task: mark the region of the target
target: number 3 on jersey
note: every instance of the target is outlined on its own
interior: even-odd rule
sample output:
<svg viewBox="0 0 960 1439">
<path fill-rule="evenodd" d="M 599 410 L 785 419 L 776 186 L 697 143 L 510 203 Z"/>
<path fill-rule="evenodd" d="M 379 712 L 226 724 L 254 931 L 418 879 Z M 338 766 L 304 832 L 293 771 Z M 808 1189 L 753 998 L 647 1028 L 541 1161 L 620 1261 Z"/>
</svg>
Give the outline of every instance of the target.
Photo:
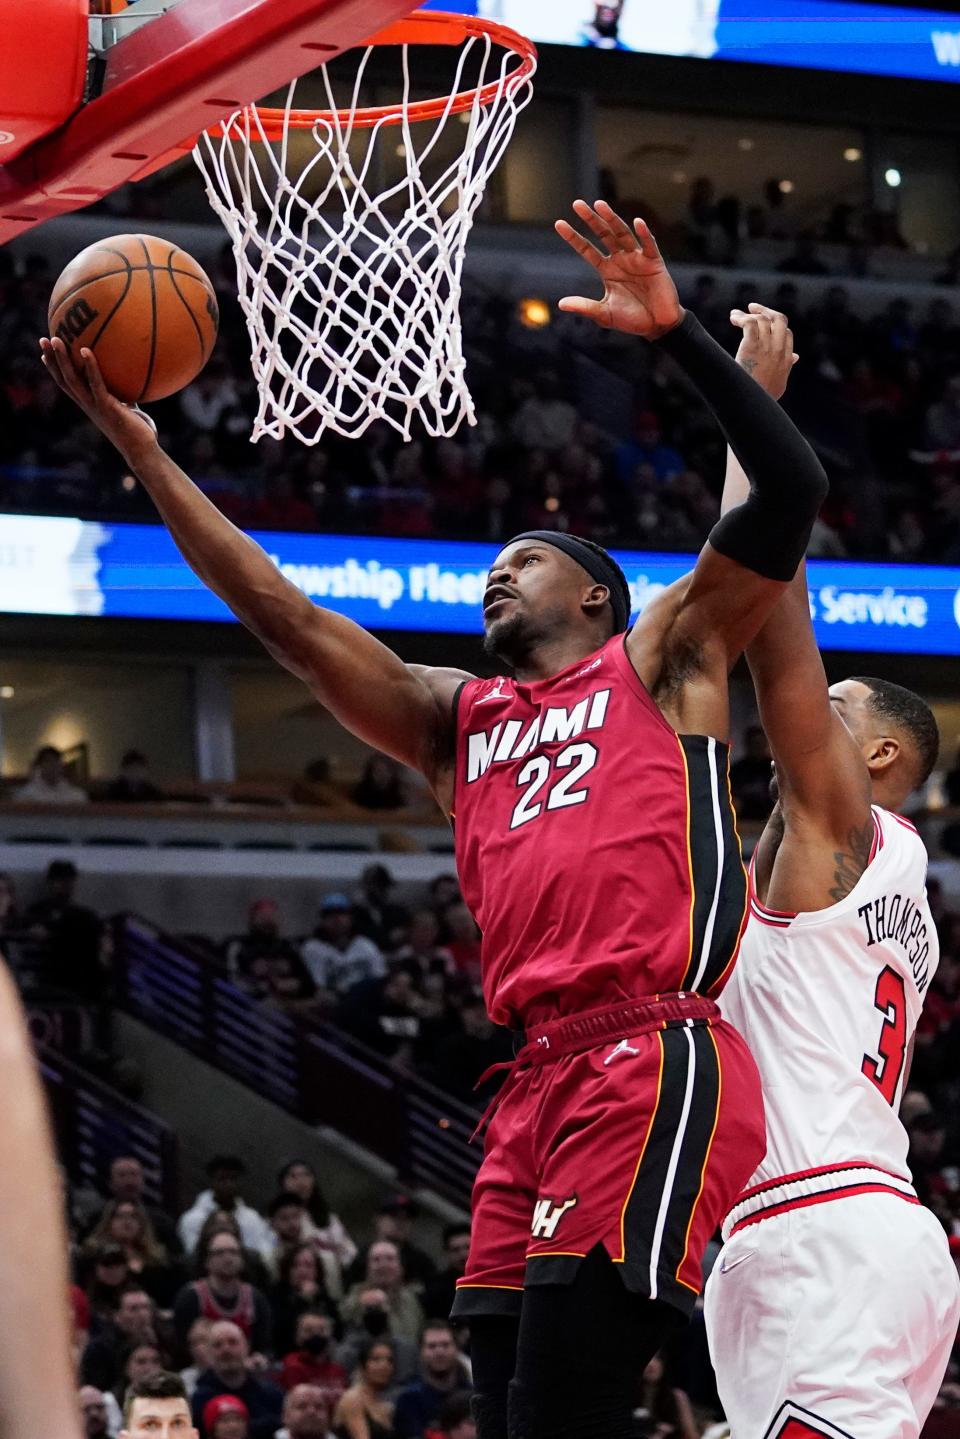
<svg viewBox="0 0 960 1439">
<path fill-rule="evenodd" d="M 525 789 L 512 814 L 510 829 L 514 830 L 539 816 L 544 809 L 556 810 L 584 803 L 589 795 L 589 788 L 576 789 L 576 784 L 595 766 L 598 756 L 597 748 L 588 741 L 567 746 L 551 759 L 545 755 L 536 756 L 523 766 L 517 777 L 517 785 Z M 553 770 L 569 770 L 551 784 L 545 803 L 540 796 Z"/>
<path fill-rule="evenodd" d="M 875 1006 L 884 1016 L 878 1046 L 879 1060 L 864 1054 L 861 1070 L 877 1087 L 890 1105 L 894 1104 L 903 1068 L 907 1037 L 907 1015 L 904 980 L 892 967 L 886 966 L 879 975 L 875 993 Z"/>
</svg>

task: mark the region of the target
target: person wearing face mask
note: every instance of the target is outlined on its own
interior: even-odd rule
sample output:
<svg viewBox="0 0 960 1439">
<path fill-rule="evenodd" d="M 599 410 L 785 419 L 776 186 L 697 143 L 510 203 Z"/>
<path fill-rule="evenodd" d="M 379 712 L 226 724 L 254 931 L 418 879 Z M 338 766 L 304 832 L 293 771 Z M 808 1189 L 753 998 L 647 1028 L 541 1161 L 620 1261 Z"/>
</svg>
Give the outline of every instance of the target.
<svg viewBox="0 0 960 1439">
<path fill-rule="evenodd" d="M 283 1358 L 280 1379 L 282 1388 L 288 1392 L 299 1385 L 306 1384 L 318 1387 L 325 1393 L 332 1411 L 350 1382 L 347 1370 L 332 1357 L 334 1325 L 329 1314 L 319 1311 L 301 1313 L 296 1326 L 296 1349 Z"/>
<path fill-rule="evenodd" d="M 372 1339 L 384 1339 L 392 1346 L 395 1366 L 394 1383 L 405 1384 L 417 1376 L 419 1359 L 418 1346 L 411 1340 L 397 1335 L 393 1328 L 387 1293 L 384 1289 L 368 1284 L 359 1288 L 355 1297 L 355 1303 L 347 1318 L 342 1341 L 335 1354 L 337 1361 L 350 1373 L 354 1373 L 361 1354 Z"/>
</svg>

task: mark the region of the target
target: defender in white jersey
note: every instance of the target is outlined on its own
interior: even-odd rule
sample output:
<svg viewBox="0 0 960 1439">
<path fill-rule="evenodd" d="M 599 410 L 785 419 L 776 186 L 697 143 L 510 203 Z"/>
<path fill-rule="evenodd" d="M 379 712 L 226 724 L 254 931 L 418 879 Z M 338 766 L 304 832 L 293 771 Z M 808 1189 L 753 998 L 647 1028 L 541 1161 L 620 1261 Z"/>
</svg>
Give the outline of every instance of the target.
<svg viewBox="0 0 960 1439">
<path fill-rule="evenodd" d="M 762 1074 L 768 1133 L 767 1155 L 723 1225 L 724 1245 L 706 1290 L 706 1320 L 719 1391 L 735 1439 L 916 1439 L 936 1396 L 960 1319 L 960 1287 L 941 1224 L 917 1201 L 907 1165 L 907 1135 L 897 1116 L 916 1024 L 938 958 L 937 937 L 925 896 L 927 856 L 915 829 L 895 812 L 929 773 L 938 751 L 935 721 L 924 702 L 901 687 L 873 679 L 846 680 L 828 691 L 811 624 L 803 569 L 747 654 L 775 763 L 780 798 L 751 864 L 751 911 L 737 967 L 723 994 L 722 1012 L 744 1035 Z M 781 395 L 794 357 L 785 318 L 753 305 L 751 319 L 733 312 L 745 335 L 739 358 L 772 393 Z M 723 503 L 735 503 L 744 483 L 734 462 L 729 467 Z"/>
</svg>

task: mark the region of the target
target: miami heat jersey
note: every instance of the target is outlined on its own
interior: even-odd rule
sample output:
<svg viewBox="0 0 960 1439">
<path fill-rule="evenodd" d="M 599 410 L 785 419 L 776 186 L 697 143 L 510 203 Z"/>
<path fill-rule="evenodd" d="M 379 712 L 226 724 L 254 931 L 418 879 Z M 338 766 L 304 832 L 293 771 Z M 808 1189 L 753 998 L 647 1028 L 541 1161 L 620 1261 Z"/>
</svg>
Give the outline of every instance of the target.
<svg viewBox="0 0 960 1439">
<path fill-rule="evenodd" d="M 595 653 L 546 680 L 526 684 L 509 678 L 469 681 L 459 694 L 454 817 L 457 861 L 464 896 L 483 933 L 482 980 L 489 1013 L 500 1024 L 526 1025 L 665 992 L 719 993 L 733 964 L 745 918 L 746 882 L 728 789 L 728 746 L 710 737 L 679 735 L 668 725 L 635 673 L 620 634 Z"/>
<path fill-rule="evenodd" d="M 767 1118 L 767 1153 L 749 1188 L 771 1179 L 859 1160 L 895 1175 L 907 1177 L 907 1135 L 897 1115 L 904 1079 L 906 1053 L 920 1014 L 924 996 L 938 963 L 938 941 L 925 893 L 927 854 L 915 829 L 899 816 L 874 807 L 874 856 L 850 895 L 827 910 L 793 915 L 772 911 L 758 901 L 751 886 L 751 912 L 736 971 L 722 998 L 722 1013 L 744 1036 L 761 1072 Z"/>
</svg>

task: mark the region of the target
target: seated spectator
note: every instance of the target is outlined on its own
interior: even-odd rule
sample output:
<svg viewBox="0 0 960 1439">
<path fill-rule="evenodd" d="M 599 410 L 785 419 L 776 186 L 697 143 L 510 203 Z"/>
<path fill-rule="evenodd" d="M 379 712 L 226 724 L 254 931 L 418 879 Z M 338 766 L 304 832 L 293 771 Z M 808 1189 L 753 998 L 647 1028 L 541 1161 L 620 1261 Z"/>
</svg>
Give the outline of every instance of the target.
<svg viewBox="0 0 960 1439">
<path fill-rule="evenodd" d="M 325 896 L 321 904 L 317 926 L 312 937 L 305 941 L 301 950 L 301 957 L 317 989 L 341 996 L 364 980 L 379 978 L 386 974 L 386 966 L 382 953 L 372 941 L 356 932 L 353 907 L 346 895 L 336 893 Z"/>
<path fill-rule="evenodd" d="M 419 975 L 424 976 L 430 973 L 446 974 L 454 968 L 452 952 L 439 942 L 440 922 L 433 909 L 423 908 L 415 911 L 409 918 L 404 939 L 391 953 L 391 962 L 408 966 L 412 965 Z"/>
<path fill-rule="evenodd" d="M 392 900 L 391 892 L 396 885 L 387 867 L 379 862 L 365 867 L 362 873 L 354 905 L 354 918 L 357 932 L 372 940 L 380 950 L 392 948 L 405 928 L 409 917 L 406 908 Z"/>
<path fill-rule="evenodd" d="M 419 1355 L 417 1341 L 397 1334 L 394 1329 L 386 1291 L 373 1285 L 359 1286 L 355 1308 L 344 1316 L 346 1321 L 343 1338 L 336 1352 L 336 1359 L 351 1375 L 360 1361 L 361 1355 L 372 1340 L 387 1340 L 392 1350 L 395 1368 L 394 1382 L 402 1384 L 412 1380 L 418 1371 Z"/>
<path fill-rule="evenodd" d="M 164 1210 L 145 1203 L 146 1182 L 143 1166 L 139 1159 L 131 1155 L 118 1155 L 111 1162 L 108 1174 L 107 1183 L 110 1198 L 117 1201 L 128 1200 L 143 1205 L 157 1238 L 171 1258 L 178 1257 L 183 1253 L 174 1221 Z"/>
<path fill-rule="evenodd" d="M 443 922 L 446 932 L 443 942 L 452 955 L 455 971 L 476 985 L 480 980 L 481 948 L 480 931 L 468 907 L 461 898 L 447 906 L 443 913 Z"/>
<path fill-rule="evenodd" d="M 410 970 L 404 966 L 392 966 L 385 978 L 355 985 L 346 996 L 338 1014 L 338 1022 L 401 1069 L 412 1070 L 422 1031 L 422 1013 L 421 996 Z"/>
<path fill-rule="evenodd" d="M 273 1236 L 270 1264 L 273 1274 L 278 1276 L 280 1264 L 284 1256 L 300 1246 L 306 1239 L 307 1210 L 304 1201 L 297 1195 L 289 1191 L 280 1191 L 270 1202 L 266 1210 Z"/>
<path fill-rule="evenodd" d="M 484 1104 L 496 1089 L 500 1076 L 494 1076 L 483 1088 L 477 1089 L 478 1081 L 490 1066 L 511 1059 L 512 1045 L 508 1031 L 490 1021 L 483 997 L 479 990 L 468 990 L 460 1002 L 458 1025 L 452 1034 L 441 1042 L 436 1053 L 436 1079 L 439 1086 L 464 1103 L 475 1106 Z"/>
<path fill-rule="evenodd" d="M 163 1245 L 158 1241 L 146 1210 L 137 1200 L 115 1200 L 108 1202 L 98 1223 L 85 1246 L 94 1252 L 119 1247 L 124 1253 L 128 1272 L 146 1291 L 160 1308 L 169 1308 L 185 1277 L 180 1267 L 172 1262 Z"/>
<path fill-rule="evenodd" d="M 78 1392 L 78 1399 L 82 1422 L 84 1439 L 112 1439 L 116 1431 L 110 1421 L 107 1398 L 98 1388 L 92 1385 L 83 1385 Z"/>
<path fill-rule="evenodd" d="M 302 1314 L 323 1309 L 329 1310 L 335 1308 L 334 1301 L 329 1291 L 324 1261 L 332 1257 L 321 1252 L 311 1239 L 288 1249 L 281 1255 L 278 1268 L 278 1279 L 271 1292 L 271 1302 L 274 1324 L 274 1340 L 276 1352 L 282 1355 L 293 1349 L 297 1322 Z"/>
<path fill-rule="evenodd" d="M 430 1320 L 424 1330 L 420 1346 L 421 1377 L 402 1391 L 397 1400 L 394 1416 L 394 1429 L 397 1439 L 425 1439 L 426 1431 L 434 1426 L 443 1404 L 453 1393 L 467 1390 L 452 1327 L 447 1321 Z"/>
<path fill-rule="evenodd" d="M 216 1235 L 229 1234 L 241 1245 L 244 1277 L 252 1284 L 265 1292 L 273 1279 L 265 1257 L 265 1251 L 253 1250 L 244 1245 L 239 1225 L 234 1213 L 215 1209 L 204 1222 L 193 1258 L 193 1277 L 202 1277 L 206 1271 L 207 1251 Z"/>
<path fill-rule="evenodd" d="M 121 1402 L 130 1386 L 150 1378 L 164 1371 L 163 1355 L 158 1344 L 154 1342 L 142 1342 L 131 1347 L 123 1358 L 121 1368 L 121 1376 L 114 1390 L 115 1397 Z"/>
<path fill-rule="evenodd" d="M 213 1321 L 202 1317 L 191 1324 L 187 1337 L 187 1348 L 191 1361 L 189 1366 L 180 1371 L 180 1376 L 184 1383 L 188 1397 L 192 1397 L 199 1375 L 209 1368 L 211 1356 L 210 1345 L 210 1335 Z"/>
<path fill-rule="evenodd" d="M 797 235 L 793 252 L 777 265 L 779 273 L 821 276 L 829 274 L 829 267 L 822 261 L 817 253 L 817 244 L 815 231 L 805 230 Z"/>
<path fill-rule="evenodd" d="M 334 1325 L 330 1314 L 308 1310 L 299 1316 L 296 1325 L 294 1350 L 284 1355 L 280 1377 L 281 1386 L 288 1391 L 302 1384 L 317 1386 L 324 1394 L 331 1408 L 335 1407 L 350 1381 L 346 1369 L 332 1358 L 334 1335 Z"/>
<path fill-rule="evenodd" d="M 770 791 L 772 775 L 771 756 L 765 733 L 760 725 L 751 725 L 745 733 L 745 753 L 730 766 L 730 785 L 738 817 L 743 820 L 755 820 L 766 819 L 772 807 Z"/>
<path fill-rule="evenodd" d="M 393 759 L 375 752 L 366 762 L 359 781 L 349 793 L 354 803 L 365 809 L 376 811 L 402 809 L 407 805 L 407 796 L 402 777 L 401 767 Z"/>
<path fill-rule="evenodd" d="M 321 1388 L 310 1384 L 301 1384 L 287 1394 L 283 1410 L 284 1428 L 278 1431 L 277 1439 L 335 1439 L 330 1430 L 333 1408 Z"/>
<path fill-rule="evenodd" d="M 434 911 L 442 925 L 445 912 L 450 905 L 462 899 L 459 881 L 455 874 L 438 874 L 430 883 L 428 887 L 428 904 Z"/>
<path fill-rule="evenodd" d="M 131 1348 L 139 1344 L 156 1344 L 155 1309 L 149 1295 L 138 1285 L 130 1284 L 119 1296 L 117 1309 L 111 1324 L 103 1327 L 88 1343 L 81 1358 L 80 1372 L 84 1383 L 94 1385 L 102 1391 L 113 1390 L 120 1377 L 122 1365 Z"/>
<path fill-rule="evenodd" d="M 210 1337 L 211 1355 L 210 1368 L 198 1378 L 191 1404 L 194 1422 L 199 1428 L 203 1422 L 204 1409 L 211 1399 L 226 1394 L 241 1399 L 247 1409 L 250 1423 L 250 1439 L 272 1439 L 280 1423 L 284 1392 L 278 1386 L 251 1373 L 248 1365 L 250 1350 L 244 1334 L 236 1324 L 228 1321 L 219 1321 L 213 1324 Z"/>
<path fill-rule="evenodd" d="M 190 1407 L 179 1375 L 168 1372 L 162 1372 L 130 1387 L 125 1398 L 123 1409 L 123 1428 L 118 1439 L 159 1439 L 168 1435 L 184 1439 L 197 1439 L 197 1431 L 190 1426 Z"/>
<path fill-rule="evenodd" d="M 71 782 L 66 774 L 61 752 L 53 746 L 46 745 L 39 749 L 33 762 L 30 779 L 12 793 L 12 801 L 17 804 L 31 804 L 69 806 L 87 804 L 88 798 L 86 792 Z"/>
<path fill-rule="evenodd" d="M 634 438 L 624 442 L 616 452 L 616 468 L 622 484 L 628 488 L 633 487 L 639 466 L 650 466 L 659 485 L 685 468 L 684 460 L 679 451 L 663 442 L 659 417 L 651 411 L 643 411 L 636 417 Z"/>
<path fill-rule="evenodd" d="M 944 787 L 947 800 L 950 805 L 955 807 L 960 806 L 960 747 L 958 750 L 954 762 L 944 779 Z"/>
<path fill-rule="evenodd" d="M 122 758 L 118 775 L 104 790 L 103 797 L 105 801 L 117 803 L 146 803 L 164 800 L 164 793 L 149 779 L 147 758 L 140 751 L 128 750 Z"/>
<path fill-rule="evenodd" d="M 222 1394 L 209 1400 L 204 1407 L 202 1418 L 202 1432 L 206 1439 L 249 1439 L 249 1412 L 244 1401 L 235 1395 Z"/>
<path fill-rule="evenodd" d="M 549 454 L 565 448 L 572 441 L 578 418 L 575 408 L 561 393 L 560 378 L 554 370 L 544 369 L 538 373 L 530 394 L 531 385 L 526 384 L 527 395 L 522 400 L 511 422 L 512 435 L 526 450 L 541 450 Z"/>
<path fill-rule="evenodd" d="M 470 1398 L 468 1393 L 455 1393 L 444 1401 L 438 1416 L 435 1430 L 430 1431 L 429 1439 L 467 1439 L 477 1439 L 476 1425 L 472 1417 Z"/>
<path fill-rule="evenodd" d="M 928 1107 L 916 1114 L 909 1122 L 905 1121 L 909 1137 L 908 1162 L 915 1189 L 921 1203 L 932 1210 L 947 1228 L 951 1227 L 952 1218 L 949 1205 L 949 1187 L 942 1172 L 946 1139 L 946 1122 L 940 1115 Z"/>
<path fill-rule="evenodd" d="M 363 1294 L 373 1286 L 386 1295 L 391 1330 L 394 1335 L 418 1341 L 425 1320 L 415 1288 L 406 1281 L 398 1244 L 388 1240 L 378 1240 L 371 1244 L 367 1252 L 365 1277 L 363 1282 L 353 1286 L 346 1296 L 342 1309 L 344 1317 L 354 1321 L 360 1316 Z"/>
<path fill-rule="evenodd" d="M 330 761 L 325 757 L 319 757 L 306 766 L 302 777 L 295 782 L 291 791 L 291 799 L 298 804 L 313 806 L 328 806 L 342 801 L 342 795 L 332 782 Z"/>
<path fill-rule="evenodd" d="M 944 387 L 942 397 L 929 406 L 925 420 L 924 442 L 932 450 L 952 451 L 960 447 L 960 375 L 954 375 L 947 380 Z"/>
<path fill-rule="evenodd" d="M 262 1254 L 269 1252 L 271 1237 L 269 1226 L 261 1215 L 245 1203 L 239 1196 L 239 1184 L 246 1172 L 244 1162 L 236 1155 L 219 1155 L 211 1159 L 205 1168 L 211 1186 L 199 1194 L 190 1208 L 180 1218 L 178 1228 L 184 1249 L 189 1255 L 195 1251 L 202 1225 L 208 1216 L 217 1208 L 235 1216 L 245 1247 Z"/>
<path fill-rule="evenodd" d="M 125 1253 L 120 1245 L 110 1244 L 94 1250 L 82 1249 L 77 1257 L 77 1273 L 84 1285 L 90 1320 L 90 1333 L 94 1335 L 111 1326 L 120 1302 L 121 1295 L 130 1285 L 130 1272 Z"/>
<path fill-rule="evenodd" d="M 444 1253 L 444 1264 L 425 1285 L 423 1304 L 428 1314 L 447 1315 L 451 1312 L 456 1292 L 456 1282 L 465 1274 L 470 1244 L 470 1223 L 453 1223 L 446 1226 L 443 1233 Z"/>
<path fill-rule="evenodd" d="M 278 907 L 273 899 L 263 898 L 252 902 L 249 912 L 248 928 L 245 934 L 226 942 L 225 955 L 229 971 L 238 984 L 257 998 L 284 1001 L 310 999 L 314 992 L 314 986 L 293 944 L 281 936 Z"/>
<path fill-rule="evenodd" d="M 335 1433 L 338 1439 L 394 1439 L 395 1433 L 393 1426 L 394 1403 L 386 1397 L 394 1381 L 396 1367 L 392 1346 L 383 1340 L 371 1340 L 360 1355 L 359 1372 L 356 1382 L 343 1395 L 334 1413 Z"/>
<path fill-rule="evenodd" d="M 319 1248 L 334 1254 L 341 1269 L 349 1268 L 356 1256 L 357 1247 L 337 1214 L 332 1212 L 319 1184 L 316 1172 L 310 1164 L 300 1159 L 292 1159 L 278 1173 L 278 1188 L 300 1195 L 307 1208 L 307 1237 L 313 1239 Z"/>
<path fill-rule="evenodd" d="M 689 1398 L 683 1390 L 675 1386 L 666 1371 L 663 1359 L 658 1355 L 649 1361 L 644 1371 L 641 1407 L 634 1413 L 639 1425 L 637 1432 L 641 1439 L 658 1439 L 669 1434 L 674 1439 L 699 1439 L 700 1430 L 693 1413 Z"/>
<path fill-rule="evenodd" d="M 411 1241 L 413 1227 L 420 1214 L 418 1206 L 407 1195 L 399 1194 L 390 1197 L 380 1205 L 374 1224 L 374 1242 L 381 1240 L 390 1241 L 397 1246 L 405 1277 L 409 1283 L 423 1285 L 433 1278 L 438 1269 L 431 1256 Z"/>
<path fill-rule="evenodd" d="M 177 1295 L 174 1305 L 174 1322 L 180 1342 L 184 1343 L 191 1327 L 197 1318 L 204 1317 L 215 1321 L 230 1321 L 241 1333 L 256 1354 L 265 1354 L 271 1350 L 272 1330 L 271 1310 L 264 1294 L 242 1278 L 243 1256 L 240 1242 L 230 1234 L 217 1234 L 207 1248 L 205 1277 L 184 1286 Z"/>
<path fill-rule="evenodd" d="M 51 988 L 64 990 L 92 1003 L 97 1003 L 104 998 L 108 985 L 108 974 L 101 961 L 102 922 L 94 911 L 75 902 L 74 897 L 79 872 L 71 860 L 53 860 L 47 868 L 42 895 L 28 907 L 24 917 L 24 927 L 44 946 L 43 979 Z"/>
</svg>

